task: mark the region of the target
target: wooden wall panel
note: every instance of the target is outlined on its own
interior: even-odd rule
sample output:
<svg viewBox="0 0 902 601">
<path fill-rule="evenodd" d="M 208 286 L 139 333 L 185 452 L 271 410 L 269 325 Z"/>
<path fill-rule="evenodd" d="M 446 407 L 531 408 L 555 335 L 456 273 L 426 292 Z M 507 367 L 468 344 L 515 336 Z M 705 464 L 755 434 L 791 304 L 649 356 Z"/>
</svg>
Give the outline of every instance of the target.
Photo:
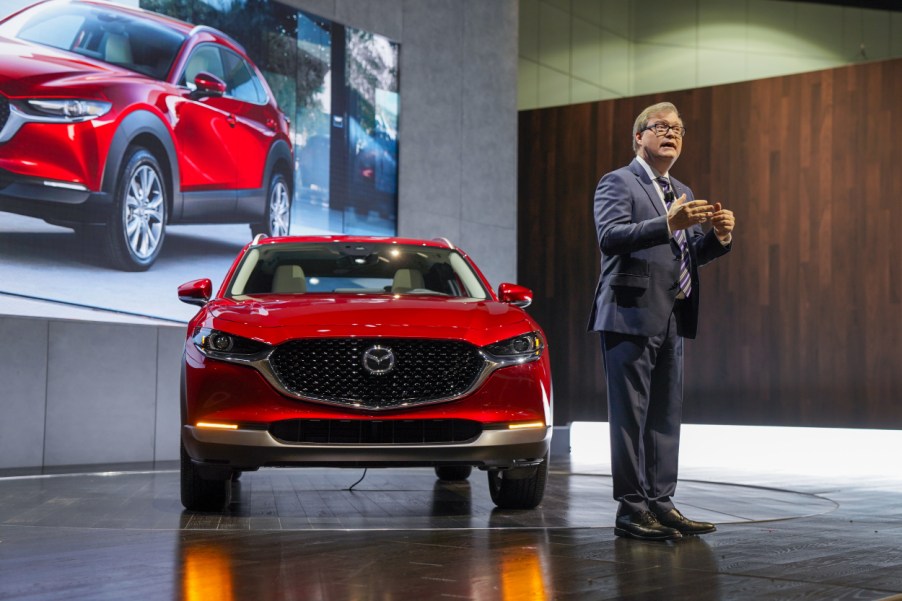
<svg viewBox="0 0 902 601">
<path fill-rule="evenodd" d="M 670 100 L 679 108 L 688 129 L 682 156 L 671 171 L 700 197 L 722 202 L 738 215 L 733 253 L 702 269 L 701 325 L 698 339 L 687 342 L 684 422 L 705 423 L 902 428 L 902 195 L 902 104 L 902 59 L 783 77 L 669 93 L 521 112 L 519 124 L 519 281 L 536 292 L 532 311 L 548 334 L 554 377 L 557 423 L 606 419 L 605 392 L 597 336 L 585 330 L 599 268 L 599 255 L 592 214 L 593 191 L 601 175 L 632 160 L 631 127 L 636 114 L 655 101 Z"/>
</svg>

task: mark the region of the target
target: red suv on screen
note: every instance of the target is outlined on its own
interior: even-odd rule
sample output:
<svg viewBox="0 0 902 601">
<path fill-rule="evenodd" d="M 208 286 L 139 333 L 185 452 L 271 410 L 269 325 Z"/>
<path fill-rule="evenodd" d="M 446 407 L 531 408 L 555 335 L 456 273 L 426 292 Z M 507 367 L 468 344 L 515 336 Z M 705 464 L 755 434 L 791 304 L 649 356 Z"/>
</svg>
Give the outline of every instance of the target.
<svg viewBox="0 0 902 601">
<path fill-rule="evenodd" d="M 101 238 L 114 267 L 137 271 L 148 269 L 159 255 L 168 223 L 249 223 L 253 233 L 288 234 L 293 163 L 288 120 L 279 109 L 265 80 L 238 43 L 214 28 L 193 25 L 147 11 L 88 0 L 49 0 L 18 12 L 0 22 L 0 210 L 31 216 L 81 231 L 103 227 Z"/>
<path fill-rule="evenodd" d="M 466 480 L 474 467 L 487 471 L 490 496 L 501 508 L 533 508 L 543 500 L 552 427 L 552 383 L 545 336 L 537 323 L 523 310 L 533 296 L 527 288 L 503 283 L 496 294 L 465 252 L 444 241 L 336 236 L 256 239 L 240 253 L 214 297 L 210 279 L 195 280 L 179 287 L 180 300 L 203 307 L 188 325 L 181 385 L 181 500 L 186 509 L 221 509 L 229 500 L 230 484 L 241 472 L 280 466 L 361 467 L 432 466 L 440 480 Z"/>
</svg>

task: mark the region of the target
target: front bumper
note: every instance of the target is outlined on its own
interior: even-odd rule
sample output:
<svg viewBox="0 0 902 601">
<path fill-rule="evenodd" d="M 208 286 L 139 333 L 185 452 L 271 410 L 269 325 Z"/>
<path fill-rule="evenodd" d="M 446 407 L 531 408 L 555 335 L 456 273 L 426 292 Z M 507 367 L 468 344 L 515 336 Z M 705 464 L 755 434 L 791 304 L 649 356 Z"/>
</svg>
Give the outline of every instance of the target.
<svg viewBox="0 0 902 601">
<path fill-rule="evenodd" d="M 505 469 L 538 465 L 550 447 L 552 428 L 547 426 L 541 428 L 517 430 L 501 429 L 486 429 L 473 441 L 462 443 L 381 445 L 377 444 L 286 444 L 275 439 L 268 431 L 247 429 L 227 430 L 208 430 L 185 424 L 182 428 L 182 440 L 188 454 L 204 474 L 216 476 L 230 470 L 250 470 L 271 466 L 367 467 L 398 467 L 450 465 L 469 465 L 484 469 Z"/>
<path fill-rule="evenodd" d="M 43 219 L 54 222 L 93 223 L 104 223 L 108 217 L 112 200 L 109 194 L 89 190 L 76 184 L 20 175 L 4 169 L 0 168 L 0 211 L 4 211 Z"/>
</svg>

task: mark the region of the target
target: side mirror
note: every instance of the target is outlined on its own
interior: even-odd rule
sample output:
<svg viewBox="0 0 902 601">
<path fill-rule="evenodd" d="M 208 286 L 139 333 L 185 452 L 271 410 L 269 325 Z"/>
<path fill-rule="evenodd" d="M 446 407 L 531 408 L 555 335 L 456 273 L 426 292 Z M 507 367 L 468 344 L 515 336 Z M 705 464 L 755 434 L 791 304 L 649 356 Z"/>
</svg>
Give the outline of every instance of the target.
<svg viewBox="0 0 902 601">
<path fill-rule="evenodd" d="M 178 286 L 178 296 L 179 300 L 186 303 L 203 307 L 208 302 L 212 295 L 212 283 L 210 279 L 198 279 Z"/>
<path fill-rule="evenodd" d="M 192 97 L 196 98 L 207 97 L 220 97 L 224 95 L 226 88 L 225 82 L 219 78 L 207 72 L 199 72 L 194 79 L 194 83 L 196 88 L 192 93 Z"/>
<path fill-rule="evenodd" d="M 533 299 L 533 294 L 531 290 L 525 287 L 516 284 L 508 283 L 503 283 L 499 286 L 498 295 L 500 301 L 524 308 L 530 305 Z"/>
</svg>

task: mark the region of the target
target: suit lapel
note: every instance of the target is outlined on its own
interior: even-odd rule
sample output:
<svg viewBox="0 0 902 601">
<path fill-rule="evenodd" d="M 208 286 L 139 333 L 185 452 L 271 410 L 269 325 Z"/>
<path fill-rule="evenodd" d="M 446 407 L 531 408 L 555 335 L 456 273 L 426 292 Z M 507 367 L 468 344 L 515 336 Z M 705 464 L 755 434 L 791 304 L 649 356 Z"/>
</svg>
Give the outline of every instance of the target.
<svg viewBox="0 0 902 601">
<path fill-rule="evenodd" d="M 630 171 L 635 175 L 640 185 L 646 193 L 648 200 L 658 215 L 664 215 L 664 207 L 657 190 L 642 165 L 635 159 L 629 165 Z"/>
<path fill-rule="evenodd" d="M 688 192 L 688 188 L 681 182 L 670 176 L 669 178 L 674 192 L 675 198 L 679 198 L 683 193 L 687 194 L 687 202 L 692 200 Z"/>
</svg>

